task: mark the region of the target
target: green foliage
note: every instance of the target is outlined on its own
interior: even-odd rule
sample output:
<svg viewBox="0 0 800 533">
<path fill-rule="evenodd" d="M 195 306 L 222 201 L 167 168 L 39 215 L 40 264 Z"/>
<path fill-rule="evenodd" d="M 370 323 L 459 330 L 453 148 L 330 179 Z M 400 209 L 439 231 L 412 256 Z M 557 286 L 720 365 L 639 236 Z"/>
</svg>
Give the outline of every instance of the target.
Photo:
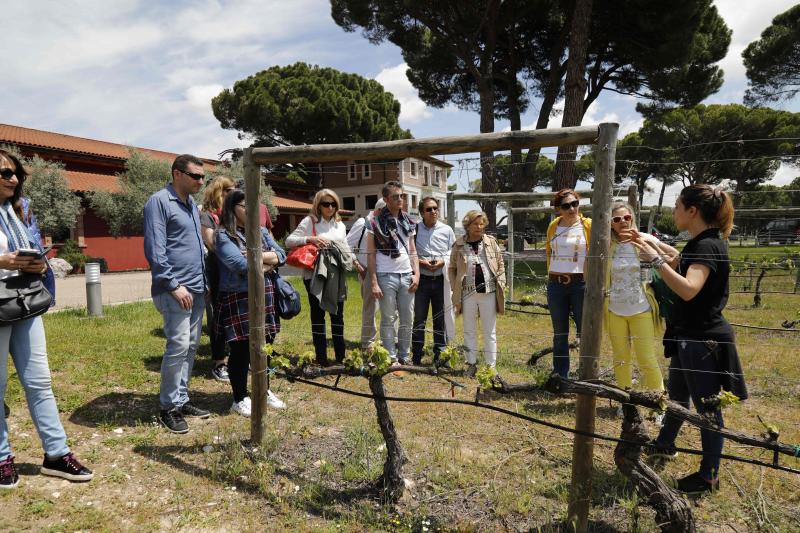
<svg viewBox="0 0 800 533">
<path fill-rule="evenodd" d="M 79 197 L 70 190 L 69 185 L 64 175 L 64 167 L 63 163 L 44 160 L 37 155 L 31 158 L 23 157 L 14 145 L 2 145 L 2 148 L 15 155 L 21 162 L 28 173 L 28 177 L 24 187 L 24 195 L 31 200 L 31 208 L 37 219 L 38 224 L 43 235 L 50 235 L 67 232 L 75 226 L 76 219 L 79 213 L 81 201 Z"/>
<path fill-rule="evenodd" d="M 351 349 L 346 352 L 345 357 L 343 361 L 344 366 L 349 370 L 362 372 L 361 371 L 364 366 L 364 353 L 359 349 Z"/>
<path fill-rule="evenodd" d="M 745 102 L 750 105 L 768 101 L 788 100 L 794 97 L 800 90 L 800 72 L 797 67 L 800 62 L 800 5 L 796 5 L 790 9 L 776 16 L 771 23 L 761 34 L 760 39 L 749 44 L 742 54 L 750 87 L 745 94 Z"/>
<path fill-rule="evenodd" d="M 780 430 L 778 426 L 774 424 L 770 423 L 764 421 L 760 415 L 757 415 L 759 422 L 763 425 L 766 430 L 764 437 L 768 440 L 777 440 L 780 434 Z"/>
<path fill-rule="evenodd" d="M 299 62 L 285 67 L 274 66 L 235 83 L 232 89 L 225 89 L 211 101 L 213 112 L 223 128 L 239 130 L 241 135 L 253 138 L 255 146 L 263 146 L 364 142 L 402 139 L 411 137 L 410 131 L 401 129 L 398 122 L 400 104 L 378 82 L 353 74 L 344 73 L 331 68 L 323 68 Z"/>
<path fill-rule="evenodd" d="M 734 405 L 738 404 L 740 402 L 740 398 L 734 394 L 728 391 L 721 391 L 718 395 L 720 408 L 725 408 Z"/>
<path fill-rule="evenodd" d="M 171 163 L 165 160 L 157 159 L 137 150 L 131 148 L 125 166 L 125 172 L 118 176 L 121 192 L 92 191 L 87 195 L 94 211 L 109 224 L 111 235 L 118 236 L 136 234 L 142 231 L 144 206 L 151 195 L 165 186 L 171 179 Z"/>
<path fill-rule="evenodd" d="M 315 359 L 315 352 L 311 350 L 307 350 L 298 355 L 297 365 L 301 367 L 313 363 Z"/>
<path fill-rule="evenodd" d="M 343 364 L 348 369 L 356 371 L 366 375 L 382 375 L 388 372 L 392 363 L 388 350 L 385 349 L 380 341 L 376 341 L 371 344 L 367 350 L 353 349 L 346 352 Z"/>
<path fill-rule="evenodd" d="M 485 391 L 493 389 L 493 381 L 497 374 L 496 369 L 488 365 L 482 365 L 477 371 L 475 376 L 479 383 L 481 390 Z"/>
<path fill-rule="evenodd" d="M 291 170 L 285 175 L 286 179 L 302 184 L 306 184 L 306 181 L 302 176 L 297 170 Z"/>
<path fill-rule="evenodd" d="M 292 368 L 291 362 L 288 357 L 282 355 L 278 356 L 271 357 L 270 362 L 273 368 L 284 369 Z"/>
<path fill-rule="evenodd" d="M 448 344 L 440 353 L 439 360 L 442 366 L 446 366 L 450 368 L 454 368 L 462 362 L 463 358 L 463 349 L 460 347 L 453 344 Z"/>
<path fill-rule="evenodd" d="M 79 270 L 83 269 L 86 263 L 89 258 L 82 251 L 76 240 L 67 240 L 58 252 L 58 257 L 68 262 L 73 268 L 73 273 L 77 273 Z"/>
<path fill-rule="evenodd" d="M 675 224 L 672 213 L 674 209 L 663 206 L 658 216 L 654 223 L 654 226 L 663 232 L 672 235 L 677 235 L 680 231 Z"/>
<path fill-rule="evenodd" d="M 523 295 L 520 299 L 520 304 L 530 305 L 534 304 L 536 302 L 535 297 L 533 294 L 525 294 L 527 295 Z"/>
</svg>

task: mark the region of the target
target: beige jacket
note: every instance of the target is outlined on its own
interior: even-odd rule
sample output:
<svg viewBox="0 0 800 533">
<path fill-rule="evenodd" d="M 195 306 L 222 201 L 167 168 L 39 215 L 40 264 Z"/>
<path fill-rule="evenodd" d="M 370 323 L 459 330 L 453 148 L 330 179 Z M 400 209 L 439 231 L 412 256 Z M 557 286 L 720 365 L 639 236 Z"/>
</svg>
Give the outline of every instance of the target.
<svg viewBox="0 0 800 533">
<path fill-rule="evenodd" d="M 467 268 L 465 256 L 466 236 L 461 236 L 456 241 L 452 249 L 448 269 L 448 273 L 452 294 L 452 303 L 454 308 L 460 312 L 462 301 L 462 287 L 463 281 L 467 274 Z M 505 307 L 505 295 L 506 279 L 504 263 L 502 252 L 495 238 L 484 234 L 483 243 L 490 269 L 496 284 L 496 307 L 498 314 L 503 314 Z"/>
</svg>

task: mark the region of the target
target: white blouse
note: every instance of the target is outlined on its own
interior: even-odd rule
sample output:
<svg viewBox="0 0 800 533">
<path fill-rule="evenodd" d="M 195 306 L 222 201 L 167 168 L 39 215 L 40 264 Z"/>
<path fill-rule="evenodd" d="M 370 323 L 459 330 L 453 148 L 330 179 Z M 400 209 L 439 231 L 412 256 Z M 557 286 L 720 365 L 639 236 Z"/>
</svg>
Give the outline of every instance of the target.
<svg viewBox="0 0 800 533">
<path fill-rule="evenodd" d="M 306 216 L 298 225 L 295 229 L 285 240 L 287 251 L 297 247 L 302 246 L 308 243 L 308 238 L 314 236 L 314 231 L 317 237 L 320 237 L 329 241 L 339 241 L 343 243 L 348 247 L 346 241 L 347 230 L 343 222 L 334 219 L 328 220 L 321 219 L 315 223 L 312 222 L 311 216 Z M 304 278 L 309 279 L 313 276 L 313 271 L 305 269 L 304 272 Z"/>
<path fill-rule="evenodd" d="M 642 286 L 640 263 L 636 250 L 632 243 L 619 243 L 616 248 L 611 263 L 611 276 L 609 292 L 609 310 L 619 316 L 633 316 L 650 310 L 650 306 Z M 648 269 L 645 273 L 650 274 Z"/>
<path fill-rule="evenodd" d="M 556 227 L 555 235 L 551 243 L 551 253 L 549 271 L 556 273 L 567 273 L 572 274 L 583 273 L 584 263 L 587 256 L 587 252 L 588 244 L 584 232 L 584 226 L 580 220 L 573 225 L 568 227 L 560 226 Z"/>
</svg>

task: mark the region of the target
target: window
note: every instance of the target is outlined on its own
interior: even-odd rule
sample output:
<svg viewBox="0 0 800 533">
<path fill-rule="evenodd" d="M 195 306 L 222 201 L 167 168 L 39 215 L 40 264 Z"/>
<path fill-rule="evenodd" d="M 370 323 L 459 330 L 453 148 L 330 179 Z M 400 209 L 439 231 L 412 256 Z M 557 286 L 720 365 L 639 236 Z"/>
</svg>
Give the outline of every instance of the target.
<svg viewBox="0 0 800 533">
<path fill-rule="evenodd" d="M 428 184 L 429 186 L 429 169 L 426 165 L 423 168 L 423 185 L 427 186 Z"/>
<path fill-rule="evenodd" d="M 417 209 L 417 197 L 416 195 L 412 195 L 411 205 L 412 209 Z"/>
<path fill-rule="evenodd" d="M 411 176 L 416 176 L 417 174 L 417 166 L 416 162 L 412 162 L 410 163 L 411 167 Z"/>
<path fill-rule="evenodd" d="M 370 210 L 374 209 L 378 199 L 378 195 L 366 195 L 365 198 L 365 205 L 366 209 Z"/>
<path fill-rule="evenodd" d="M 435 171 L 434 178 L 434 184 L 435 186 L 439 186 L 440 184 L 441 170 L 440 169 L 436 169 Z"/>
<path fill-rule="evenodd" d="M 342 200 L 342 208 L 346 210 L 353 211 L 355 210 L 355 197 L 343 197 Z"/>
<path fill-rule="evenodd" d="M 362 172 L 363 174 L 363 178 L 368 180 L 371 176 L 371 165 L 369 164 L 363 164 Z"/>
<path fill-rule="evenodd" d="M 350 164 L 349 167 L 349 171 L 348 180 L 350 181 L 354 181 L 357 179 L 356 172 L 356 165 L 354 164 Z"/>
</svg>

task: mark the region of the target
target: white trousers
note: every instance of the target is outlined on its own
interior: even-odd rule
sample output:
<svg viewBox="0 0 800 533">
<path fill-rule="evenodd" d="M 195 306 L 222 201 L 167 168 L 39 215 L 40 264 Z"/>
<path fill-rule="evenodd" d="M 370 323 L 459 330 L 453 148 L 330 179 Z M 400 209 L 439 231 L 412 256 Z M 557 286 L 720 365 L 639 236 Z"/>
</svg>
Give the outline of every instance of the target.
<svg viewBox="0 0 800 533">
<path fill-rule="evenodd" d="M 463 297 L 462 309 L 464 340 L 467 351 L 466 357 L 469 364 L 476 364 L 478 351 L 477 344 L 477 337 L 478 318 L 479 316 L 482 328 L 484 348 L 484 359 L 487 365 L 494 367 L 496 363 L 497 348 L 496 337 L 496 322 L 497 314 L 495 293 L 473 293 Z"/>
</svg>

